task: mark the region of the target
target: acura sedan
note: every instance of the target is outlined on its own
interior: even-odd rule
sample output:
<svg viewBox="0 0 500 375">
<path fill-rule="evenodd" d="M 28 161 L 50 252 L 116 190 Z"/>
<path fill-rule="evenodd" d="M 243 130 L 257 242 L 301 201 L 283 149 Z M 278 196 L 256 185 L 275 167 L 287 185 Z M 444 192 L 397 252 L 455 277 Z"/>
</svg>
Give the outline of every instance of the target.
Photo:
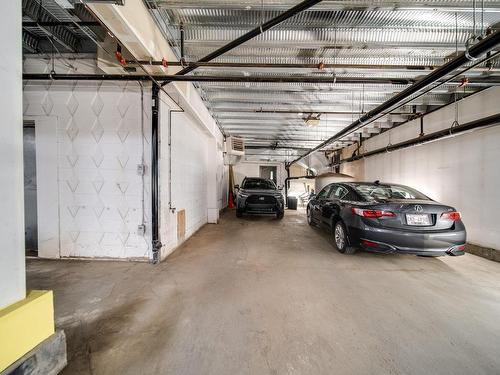
<svg viewBox="0 0 500 375">
<path fill-rule="evenodd" d="M 401 253 L 428 256 L 463 255 L 466 241 L 466 231 L 459 212 L 455 208 L 438 203 L 414 189 L 403 185 L 387 184 L 377 181 L 373 183 L 357 182 L 335 183 L 328 185 L 311 199 L 307 207 L 307 219 L 309 224 L 325 227 L 332 233 L 334 244 L 338 251 L 345 254 L 352 254 L 359 248 L 369 251 L 384 253 Z"/>
</svg>

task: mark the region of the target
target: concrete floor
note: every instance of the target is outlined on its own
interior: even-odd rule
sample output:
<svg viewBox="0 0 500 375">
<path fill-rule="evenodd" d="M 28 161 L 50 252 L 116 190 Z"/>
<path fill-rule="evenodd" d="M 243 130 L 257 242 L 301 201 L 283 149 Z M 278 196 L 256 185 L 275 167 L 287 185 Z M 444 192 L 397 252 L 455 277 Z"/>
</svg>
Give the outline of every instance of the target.
<svg viewBox="0 0 500 375">
<path fill-rule="evenodd" d="M 303 214 L 288 211 L 282 221 L 264 217 L 253 217 L 236 220 L 233 212 L 225 214 L 219 225 L 207 225 L 186 243 L 179 254 L 157 266 L 139 263 L 84 261 L 29 261 L 28 266 L 28 283 L 30 288 L 46 288 L 55 290 L 57 326 L 65 329 L 68 337 L 69 364 L 64 374 L 417 374 L 500 374 L 500 264 L 471 255 L 433 259 L 412 256 L 361 254 L 346 257 L 333 250 L 327 234 L 306 225 Z"/>
</svg>

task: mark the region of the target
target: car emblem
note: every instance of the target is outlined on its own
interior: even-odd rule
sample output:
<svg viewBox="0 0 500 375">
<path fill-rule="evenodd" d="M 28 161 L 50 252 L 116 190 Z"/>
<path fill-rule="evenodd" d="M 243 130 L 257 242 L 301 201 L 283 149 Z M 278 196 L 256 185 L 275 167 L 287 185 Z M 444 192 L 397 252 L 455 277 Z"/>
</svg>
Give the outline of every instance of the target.
<svg viewBox="0 0 500 375">
<path fill-rule="evenodd" d="M 266 198 L 262 197 L 259 197 L 259 200 L 264 200 Z"/>
<path fill-rule="evenodd" d="M 414 207 L 415 211 L 419 212 L 423 211 L 423 207 L 420 205 L 415 205 Z"/>
</svg>

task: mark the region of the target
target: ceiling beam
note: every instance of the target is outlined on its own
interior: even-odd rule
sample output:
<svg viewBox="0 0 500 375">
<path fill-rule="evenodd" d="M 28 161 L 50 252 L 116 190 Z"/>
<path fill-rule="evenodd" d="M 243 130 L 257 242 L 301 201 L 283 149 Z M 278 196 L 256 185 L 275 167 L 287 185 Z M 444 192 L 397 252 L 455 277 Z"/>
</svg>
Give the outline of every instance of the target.
<svg viewBox="0 0 500 375">
<path fill-rule="evenodd" d="M 23 79 L 40 80 L 48 79 L 67 80 L 89 80 L 144 81 L 151 80 L 151 78 L 158 80 L 200 82 L 230 82 L 253 83 L 310 83 L 349 84 L 384 84 L 405 85 L 414 84 L 416 80 L 393 78 L 367 78 L 351 77 L 347 78 L 341 77 L 321 77 L 299 76 L 228 76 L 218 75 L 214 76 L 198 75 L 187 75 L 183 76 L 175 75 L 146 75 L 124 74 L 59 74 L 50 76 L 46 74 L 25 74 Z M 500 77 L 489 77 L 485 78 L 472 78 L 468 84 L 473 86 L 476 82 L 479 85 L 493 85 L 500 84 Z M 460 84 L 457 80 L 455 84 Z"/>
<path fill-rule="evenodd" d="M 379 69 L 386 70 L 408 70 L 414 72 L 434 70 L 438 66 L 428 65 L 381 65 L 359 64 L 342 64 L 320 63 L 316 64 L 304 63 L 259 63 L 219 62 L 187 62 L 183 64 L 178 61 L 168 61 L 168 66 L 183 66 L 201 68 L 218 68 L 222 69 L 229 68 L 253 68 L 286 69 L 316 69 L 320 71 L 326 69 L 360 69 L 375 70 Z M 152 60 L 139 60 L 136 62 L 127 62 L 127 66 L 150 65 L 159 66 L 163 66 L 164 61 Z"/>
<path fill-rule="evenodd" d="M 268 94 L 277 95 L 300 96 L 321 95 L 348 95 L 351 99 L 353 92 L 358 100 L 361 95 L 373 95 L 374 93 L 383 94 L 393 94 L 404 89 L 407 85 L 392 85 L 371 84 L 367 83 L 361 84 L 353 84 L 337 83 L 333 86 L 332 83 L 313 84 L 295 83 L 259 83 L 247 84 L 206 82 L 201 84 L 203 91 L 207 96 L 216 95 L 223 93 L 233 97 L 243 95 L 264 95 Z M 468 80 L 476 85 L 482 85 L 488 82 L 494 82 L 500 80 L 500 75 L 489 74 L 482 77 L 476 77 L 466 74 Z M 459 84 L 459 81 L 453 81 L 443 84 L 443 86 L 433 92 L 436 93 L 447 94 Z M 369 77 L 374 79 L 374 73 Z M 471 87 L 465 86 L 465 90 Z"/>
<path fill-rule="evenodd" d="M 294 105 L 290 106 L 284 105 L 275 105 L 267 103 L 266 105 L 255 105 L 251 106 L 231 103 L 219 105 L 211 105 L 208 101 L 206 104 L 210 107 L 210 111 L 216 115 L 225 112 L 230 112 L 249 109 L 252 112 L 269 111 L 269 113 L 277 111 L 292 111 L 292 113 L 327 113 L 334 110 L 343 111 L 351 115 L 351 111 L 358 112 L 359 105 L 352 106 L 352 103 L 334 103 L 329 105 L 311 106 L 306 102 L 299 105 Z M 419 103 L 415 103 L 407 104 L 395 111 L 391 111 L 390 113 L 407 113 L 410 115 L 414 115 L 427 110 L 428 103 L 421 102 Z M 365 104 L 364 110 L 359 114 L 364 114 L 368 111 L 376 107 L 376 105 L 369 105 Z"/>
<path fill-rule="evenodd" d="M 133 81 L 150 80 L 152 76 L 156 80 L 180 81 L 199 82 L 233 82 L 280 83 L 328 83 L 333 84 L 337 83 L 376 84 L 411 84 L 414 80 L 394 78 L 361 78 L 355 77 L 349 78 L 337 77 L 312 77 L 306 76 L 304 77 L 290 76 L 277 77 L 273 76 L 226 76 L 218 75 L 214 76 L 198 75 L 187 75 L 183 76 L 175 75 L 155 75 L 151 76 L 147 75 L 123 74 L 60 74 L 52 76 L 52 79 L 67 80 L 111 80 L 124 81 L 128 80 Z M 36 79 L 41 80 L 51 78 L 46 75 L 42 74 L 27 74 L 26 77 L 31 77 L 28 79 Z"/>
<path fill-rule="evenodd" d="M 326 40 L 305 40 L 301 41 L 295 40 L 278 39 L 274 40 L 264 41 L 261 40 L 252 42 L 248 47 L 257 48 L 277 48 L 278 45 L 281 48 L 295 48 L 302 49 L 302 48 L 314 50 L 320 49 L 337 50 L 355 50 L 364 49 L 385 50 L 389 48 L 397 50 L 402 49 L 447 50 L 451 52 L 455 51 L 456 47 L 454 42 L 418 41 L 400 41 L 396 40 L 358 42 L 352 41 L 339 41 L 335 42 Z M 194 39 L 196 40 L 185 40 L 185 47 L 188 52 L 187 54 L 190 55 L 189 51 L 202 45 L 205 48 L 215 48 L 226 41 L 224 40 L 218 40 L 214 41 L 210 40 Z M 398 30 L 394 29 L 392 33 L 397 34 Z"/>
<path fill-rule="evenodd" d="M 255 113 L 278 114 L 299 114 L 310 113 L 310 110 L 268 110 L 236 108 L 214 108 L 215 112 L 234 113 Z M 361 115 L 366 112 L 354 111 L 321 111 L 322 114 L 347 115 Z M 415 112 L 409 112 L 395 111 L 390 114 L 399 115 L 415 115 Z"/>
<path fill-rule="evenodd" d="M 99 22 L 93 21 L 37 21 L 23 21 L 22 24 L 23 27 L 54 27 L 58 26 L 78 28 L 79 27 L 90 27 L 103 26 Z"/>
<path fill-rule="evenodd" d="M 301 138 L 285 137 L 271 138 L 253 137 L 249 137 L 244 141 L 251 142 L 291 142 L 289 143 L 298 142 L 312 142 L 310 143 L 316 142 L 321 140 L 322 139 L 310 138 Z M 343 140 L 335 143 L 340 144 L 349 144 L 353 142 L 347 141 L 348 140 Z"/>
<path fill-rule="evenodd" d="M 353 103 L 350 99 L 343 99 L 325 100 L 321 101 L 317 100 L 290 101 L 286 99 L 280 99 L 278 96 L 275 100 L 261 101 L 262 102 L 241 99 L 207 102 L 206 103 L 210 110 L 216 110 L 218 105 L 226 107 L 229 105 L 234 105 L 235 107 L 252 105 L 256 107 L 271 106 L 289 109 L 293 109 L 307 105 L 312 106 L 305 112 L 322 112 L 323 109 L 328 110 L 340 105 L 345 106 L 351 106 Z M 430 93 L 428 97 L 424 97 L 417 98 L 411 101 L 411 104 L 418 105 L 441 105 L 448 102 L 452 94 L 451 92 L 449 96 L 437 96 Z M 366 98 L 361 102 L 365 106 L 376 106 L 393 96 L 388 95 L 386 99 L 382 98 L 376 99 Z M 360 107 L 359 99 L 354 102 L 354 104 L 353 108 Z"/>
<path fill-rule="evenodd" d="M 63 26 L 39 26 L 37 25 L 33 27 L 27 27 L 23 26 L 24 29 L 28 31 L 38 28 L 42 29 L 46 35 L 46 39 L 52 40 L 71 52 L 76 52 L 80 44 L 79 39 L 67 28 Z M 58 22 L 55 18 L 37 2 L 32 0 L 22 0 L 22 10 L 23 16 L 28 17 L 33 21 L 46 22 Z"/>
</svg>

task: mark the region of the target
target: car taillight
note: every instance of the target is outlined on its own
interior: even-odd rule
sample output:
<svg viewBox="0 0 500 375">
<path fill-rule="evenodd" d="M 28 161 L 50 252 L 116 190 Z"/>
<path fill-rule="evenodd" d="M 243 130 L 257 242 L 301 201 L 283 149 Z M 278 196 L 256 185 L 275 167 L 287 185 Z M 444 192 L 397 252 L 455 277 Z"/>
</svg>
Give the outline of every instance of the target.
<svg viewBox="0 0 500 375">
<path fill-rule="evenodd" d="M 353 207 L 352 212 L 357 215 L 368 218 L 373 218 L 390 217 L 394 217 L 397 215 L 394 213 L 389 211 L 379 210 L 375 210 L 365 209 Z"/>
<path fill-rule="evenodd" d="M 455 221 L 457 221 L 461 219 L 461 215 L 460 212 L 454 211 L 450 212 L 445 212 L 441 214 L 441 219 Z"/>
</svg>

